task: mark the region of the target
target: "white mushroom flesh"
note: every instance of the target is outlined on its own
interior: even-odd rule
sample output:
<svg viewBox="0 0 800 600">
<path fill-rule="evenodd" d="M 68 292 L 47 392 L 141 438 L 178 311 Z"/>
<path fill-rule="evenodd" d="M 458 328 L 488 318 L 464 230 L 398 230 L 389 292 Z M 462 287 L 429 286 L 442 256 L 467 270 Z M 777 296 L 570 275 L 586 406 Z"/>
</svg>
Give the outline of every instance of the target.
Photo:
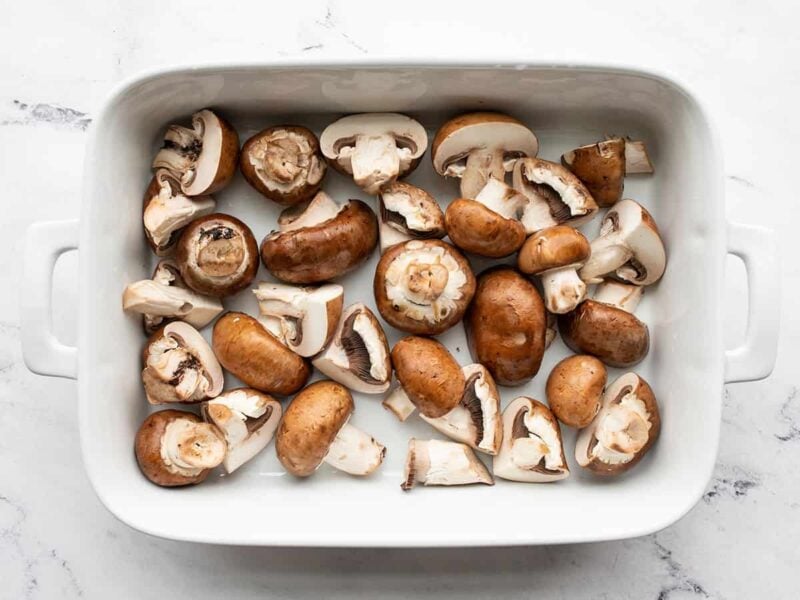
<svg viewBox="0 0 800 600">
<path fill-rule="evenodd" d="M 218 466 L 224 459 L 226 451 L 226 444 L 211 425 L 182 418 L 176 418 L 167 424 L 160 443 L 160 455 L 164 465 L 171 473 L 187 477 L 197 477 L 202 471 Z"/>
<path fill-rule="evenodd" d="M 594 300 L 601 303 L 610 305 L 630 313 L 635 311 L 644 293 L 644 288 L 640 286 L 607 280 L 597 286 L 593 295 Z"/>
<path fill-rule="evenodd" d="M 315 153 L 307 137 L 290 130 L 280 128 L 273 131 L 270 135 L 260 137 L 250 148 L 248 159 L 253 167 L 258 178 L 268 189 L 287 194 L 300 187 L 319 183 L 325 173 L 325 165 Z"/>
<path fill-rule="evenodd" d="M 626 175 L 637 174 L 651 174 L 655 171 L 653 165 L 650 160 L 644 141 L 634 141 L 626 138 L 625 147 Z"/>
<path fill-rule="evenodd" d="M 381 195 L 381 201 L 386 212 L 397 214 L 403 221 L 402 226 L 391 220 L 390 225 L 397 229 L 422 233 L 428 232 L 441 226 L 441 213 L 434 215 L 425 202 L 417 201 L 405 190 L 384 191 Z"/>
<path fill-rule="evenodd" d="M 249 268 L 250 260 L 250 251 L 246 242 L 243 232 L 231 222 L 221 219 L 208 222 L 191 240 L 187 257 L 187 268 L 193 271 L 200 271 L 209 279 L 213 281 L 221 281 L 234 280 Z"/>
<path fill-rule="evenodd" d="M 318 192 L 310 203 L 299 212 L 293 209 L 289 209 L 283 212 L 278 221 L 280 233 L 284 233 L 304 228 L 314 227 L 333 219 L 349 204 L 339 204 L 332 199 L 329 195 L 323 192 Z"/>
<path fill-rule="evenodd" d="M 385 455 L 385 447 L 379 443 L 371 436 L 347 423 L 339 431 L 323 461 L 338 470 L 354 475 L 368 475 L 380 466 Z"/>
<path fill-rule="evenodd" d="M 541 274 L 541 278 L 543 285 L 544 297 L 547 310 L 556 314 L 563 314 L 571 311 L 586 298 L 586 285 L 578 275 L 574 265 L 561 268 L 549 270 Z"/>
<path fill-rule="evenodd" d="M 512 445 L 511 459 L 517 466 L 523 469 L 534 469 L 541 466 L 550 471 L 557 471 L 563 468 L 564 464 L 562 453 L 561 441 L 552 423 L 537 411 L 527 411 L 523 419 L 524 424 L 528 431 L 528 436 L 514 439 Z"/>
<path fill-rule="evenodd" d="M 643 401 L 636 396 L 635 391 L 629 391 L 616 402 L 602 412 L 599 417 L 594 434 L 595 444 L 590 446 L 588 455 L 590 459 L 596 458 L 601 461 L 608 464 L 615 464 L 626 463 L 633 459 L 636 455 L 647 443 L 651 426 L 650 416 Z"/>
<path fill-rule="evenodd" d="M 147 366 L 161 381 L 172 384 L 180 401 L 188 402 L 201 400 L 206 397 L 212 386 L 210 379 L 203 371 L 202 366 L 194 355 L 184 347 L 173 337 L 165 336 L 160 338 L 150 345 Z"/>
<path fill-rule="evenodd" d="M 404 482 L 401 487 L 405 490 L 411 489 L 417 483 L 421 483 L 427 486 L 445 486 L 475 484 L 476 483 L 493 484 L 493 479 L 483 464 L 475 456 L 473 452 L 467 445 L 455 442 L 432 440 L 425 441 L 412 439 L 409 445 Z"/>
<path fill-rule="evenodd" d="M 526 206 L 528 202 L 526 197 L 510 186 L 499 180 L 491 176 L 486 184 L 474 199 L 484 205 L 491 210 L 507 219 L 517 219 L 521 210 Z"/>
<path fill-rule="evenodd" d="M 398 418 L 402 423 L 417 409 L 402 387 L 398 385 L 382 402 L 382 406 L 388 410 Z"/>
<path fill-rule="evenodd" d="M 218 299 L 201 295 L 188 289 L 167 283 L 162 283 L 154 279 L 138 281 L 128 285 L 123 295 L 123 309 L 130 312 L 141 313 L 147 318 L 146 324 L 149 328 L 153 328 L 166 318 L 178 318 L 197 328 L 201 328 L 207 325 L 223 311 L 223 306 Z M 160 279 L 164 280 L 167 276 L 162 274 Z"/>
<path fill-rule="evenodd" d="M 156 175 L 159 185 L 159 192 L 147 203 L 143 216 L 144 225 L 151 239 L 157 248 L 161 248 L 167 245 L 176 231 L 184 227 L 196 218 L 212 213 L 217 205 L 211 196 L 198 196 L 190 198 L 180 192 L 178 183 L 164 170 L 159 170 Z"/>
</svg>

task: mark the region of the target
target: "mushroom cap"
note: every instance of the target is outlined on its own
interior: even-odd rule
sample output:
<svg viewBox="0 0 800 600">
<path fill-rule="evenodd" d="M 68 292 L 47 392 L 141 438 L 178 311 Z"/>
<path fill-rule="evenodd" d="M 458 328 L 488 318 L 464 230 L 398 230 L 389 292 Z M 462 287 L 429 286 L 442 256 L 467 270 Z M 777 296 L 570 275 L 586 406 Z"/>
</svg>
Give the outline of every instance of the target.
<svg viewBox="0 0 800 600">
<path fill-rule="evenodd" d="M 293 475 L 303 477 L 313 474 L 325 457 L 331 445 L 339 432 L 347 422 L 354 410 L 354 404 L 351 394 L 344 386 L 328 380 L 312 383 L 295 396 L 285 411 L 276 439 L 276 449 L 278 458 L 286 470 Z"/>
<path fill-rule="evenodd" d="M 413 239 L 425 239 L 442 238 L 446 234 L 444 214 L 435 199 L 423 189 L 405 182 L 395 181 L 384 186 L 379 193 L 379 223 L 381 251 L 383 252 L 393 245 Z"/>
<path fill-rule="evenodd" d="M 519 221 L 506 218 L 476 200 L 459 198 L 449 204 L 445 213 L 445 221 L 448 234 L 453 243 L 462 250 L 483 256 L 497 258 L 508 256 L 520 248 L 524 242 L 526 236 L 525 229 Z"/>
<path fill-rule="evenodd" d="M 590 355 L 573 355 L 562 360 L 553 368 L 547 380 L 546 391 L 548 405 L 559 421 L 570 427 L 582 428 L 588 426 L 599 410 L 607 378 L 606 368 L 600 360 Z"/>
<path fill-rule="evenodd" d="M 527 274 L 539 274 L 554 269 L 569 267 L 577 269 L 589 258 L 591 251 L 590 244 L 584 235 L 571 227 L 562 225 L 540 230 L 529 237 L 520 250 L 518 257 L 518 269 Z"/>
<path fill-rule="evenodd" d="M 434 418 L 443 416 L 453 409 L 460 401 L 464 392 L 465 384 L 464 375 L 459 365 L 444 345 L 433 339 L 414 336 L 407 336 L 395 344 L 391 354 L 396 376 L 409 398 L 423 415 Z"/>
<path fill-rule="evenodd" d="M 264 328 L 262 324 L 252 317 L 241 312 L 227 312 L 219 318 L 213 327 L 212 344 L 216 355 L 223 367 L 232 373 L 247 385 L 263 392 L 281 395 L 288 395 L 300 390 L 312 373 L 308 362 L 292 351 Z"/>
<path fill-rule="evenodd" d="M 546 318 L 543 300 L 534 285 L 515 270 L 505 267 L 488 269 L 479 276 L 476 293 L 464 320 L 465 328 L 473 359 L 485 366 L 499 384 L 512 386 L 521 384 L 533 377 L 538 372 L 545 349 Z"/>
<path fill-rule="evenodd" d="M 614 138 L 577 148 L 562 155 L 561 160 L 562 164 L 578 177 L 589 190 L 596 203 L 602 207 L 608 207 L 613 205 L 621 199 L 624 186 L 624 178 L 626 174 L 625 140 L 621 138 Z"/>
<path fill-rule="evenodd" d="M 587 299 L 571 312 L 558 316 L 559 330 L 564 341 L 570 349 L 577 353 L 589 354 L 595 356 L 609 366 L 620 367 L 627 367 L 637 364 L 647 355 L 649 348 L 649 331 L 647 325 L 627 311 L 589 299 Z"/>
</svg>

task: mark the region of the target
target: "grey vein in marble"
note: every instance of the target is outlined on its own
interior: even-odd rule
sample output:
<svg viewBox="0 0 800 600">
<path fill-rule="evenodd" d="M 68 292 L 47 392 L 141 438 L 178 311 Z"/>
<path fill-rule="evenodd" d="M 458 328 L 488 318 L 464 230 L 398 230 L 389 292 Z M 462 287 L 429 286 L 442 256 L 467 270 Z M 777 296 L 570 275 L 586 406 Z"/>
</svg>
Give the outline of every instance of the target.
<svg viewBox="0 0 800 600">
<path fill-rule="evenodd" d="M 657 597 L 658 600 L 668 600 L 673 594 L 683 592 L 702 598 L 712 598 L 708 591 L 697 581 L 688 575 L 682 565 L 674 558 L 671 550 L 654 538 L 654 542 L 658 558 L 663 562 L 667 569 L 667 573 L 670 579 L 669 583 L 661 588 Z"/>
<path fill-rule="evenodd" d="M 786 399 L 782 404 L 779 411 L 779 419 L 788 427 L 787 431 L 781 434 L 775 434 L 775 437 L 782 442 L 788 442 L 800 439 L 800 407 L 797 402 L 798 394 L 798 388 L 794 386 Z"/>
<path fill-rule="evenodd" d="M 751 181 L 743 177 L 735 175 L 727 175 L 727 179 L 748 188 L 754 188 L 757 186 Z"/>
<path fill-rule="evenodd" d="M 27 125 L 43 123 L 49 124 L 59 127 L 74 129 L 85 131 L 91 122 L 91 118 L 84 112 L 75 109 L 54 104 L 42 103 L 26 103 L 15 99 L 12 103 L 13 108 L 9 116 L 0 120 L 0 125 L 4 126 L 15 125 Z"/>
<path fill-rule="evenodd" d="M 349 35 L 345 32 L 340 30 L 337 19 L 334 16 L 331 6 L 329 4 L 326 8 L 326 12 L 323 18 L 316 21 L 317 24 L 326 29 L 336 33 L 346 42 L 351 46 L 364 54 L 368 54 L 368 50 L 356 41 Z"/>
<path fill-rule="evenodd" d="M 727 497 L 737 499 L 747 496 L 750 491 L 761 485 L 761 479 L 758 475 L 749 472 L 738 466 L 730 466 L 718 464 L 715 470 L 715 474 L 708 490 L 703 496 L 703 501 L 707 504 L 711 504 L 722 497 Z"/>
</svg>

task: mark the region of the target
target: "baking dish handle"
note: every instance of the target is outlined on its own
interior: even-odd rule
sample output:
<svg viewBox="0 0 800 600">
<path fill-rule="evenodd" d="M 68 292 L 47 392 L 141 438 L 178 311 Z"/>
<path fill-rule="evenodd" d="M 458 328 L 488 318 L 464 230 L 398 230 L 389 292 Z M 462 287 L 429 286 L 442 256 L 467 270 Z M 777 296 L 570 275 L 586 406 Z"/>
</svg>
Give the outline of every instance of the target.
<svg viewBox="0 0 800 600">
<path fill-rule="evenodd" d="M 77 348 L 60 343 L 52 332 L 52 288 L 54 267 L 59 256 L 64 253 L 78 248 L 79 220 L 34 223 L 26 231 L 24 258 L 24 273 L 20 300 L 22 329 L 21 334 L 23 358 L 26 365 L 32 372 L 43 375 L 77 379 Z"/>
<path fill-rule="evenodd" d="M 743 262 L 747 273 L 749 305 L 745 340 L 743 345 L 725 352 L 725 382 L 729 383 L 760 380 L 769 376 L 775 366 L 778 338 L 780 310 L 780 270 L 777 258 L 777 247 L 773 231 L 757 226 L 729 223 L 727 230 L 727 252 L 740 258 Z"/>
</svg>

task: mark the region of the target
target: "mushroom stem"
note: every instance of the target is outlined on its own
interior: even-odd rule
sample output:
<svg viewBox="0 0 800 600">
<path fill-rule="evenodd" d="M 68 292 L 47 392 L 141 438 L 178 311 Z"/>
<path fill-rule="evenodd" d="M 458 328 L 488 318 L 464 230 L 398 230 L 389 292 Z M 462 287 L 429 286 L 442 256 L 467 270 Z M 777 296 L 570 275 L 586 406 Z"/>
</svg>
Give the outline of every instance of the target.
<svg viewBox="0 0 800 600">
<path fill-rule="evenodd" d="M 485 185 L 479 192 L 474 199 L 484 205 L 491 210 L 507 219 L 516 219 L 519 213 L 528 202 L 525 196 L 492 175 L 488 179 Z"/>
<path fill-rule="evenodd" d="M 357 137 L 351 157 L 351 166 L 355 183 L 364 189 L 367 193 L 376 194 L 384 183 L 395 180 L 400 170 L 400 159 L 396 145 L 394 136 L 387 134 L 373 136 L 363 135 Z"/>
<path fill-rule="evenodd" d="M 403 422 L 417 409 L 411 401 L 402 386 L 398 386 L 382 401 L 382 406 L 388 410 L 396 416 L 399 421 Z"/>
<path fill-rule="evenodd" d="M 586 285 L 572 266 L 551 270 L 541 274 L 546 307 L 551 313 L 564 314 L 574 309 L 586 297 Z"/>
<path fill-rule="evenodd" d="M 176 474 L 192 477 L 198 475 L 202 470 L 217 467 L 223 460 L 226 453 L 226 443 L 213 425 L 179 418 L 172 421 L 166 426 L 161 442 L 160 452 L 162 460 L 169 471 Z"/>
<path fill-rule="evenodd" d="M 386 448 L 369 435 L 349 424 L 345 424 L 339 431 L 329 448 L 328 452 L 323 461 L 335 468 L 349 474 L 362 476 L 371 474 L 382 462 L 386 452 Z"/>
<path fill-rule="evenodd" d="M 596 288 L 593 298 L 598 302 L 610 305 L 630 313 L 635 311 L 643 295 L 643 287 L 629 284 L 612 281 L 605 281 Z"/>
<path fill-rule="evenodd" d="M 582 280 L 589 284 L 601 283 L 604 275 L 615 271 L 631 259 L 633 255 L 632 251 L 627 247 L 617 243 L 617 240 L 606 236 L 601 236 L 593 241 L 591 245 L 591 256 L 584 266 L 580 270 L 579 275 Z"/>
<path fill-rule="evenodd" d="M 466 444 L 436 440 L 417 440 L 412 438 L 409 443 L 404 479 L 400 487 L 405 491 L 411 490 L 418 482 L 426 486 L 437 485 L 448 486 L 474 484 L 478 483 L 490 485 L 494 485 L 494 479 L 484 465 Z"/>
<path fill-rule="evenodd" d="M 636 174 L 652 174 L 655 170 L 649 158 L 644 141 L 638 141 L 626 140 L 625 147 L 625 160 L 626 168 L 625 170 L 627 175 Z"/>
<path fill-rule="evenodd" d="M 503 151 L 493 150 L 474 150 L 467 156 L 465 168 L 462 176 L 460 190 L 463 198 L 475 198 L 484 187 L 492 176 L 501 183 L 505 177 L 505 169 L 503 161 Z"/>
<path fill-rule="evenodd" d="M 179 317 L 184 321 L 197 328 L 202 328 L 222 312 L 223 308 L 218 299 L 202 296 L 187 289 L 175 286 L 163 285 L 152 280 L 142 280 L 131 284 L 127 286 L 123 295 L 123 310 L 133 312 L 140 313 L 154 317 Z"/>
</svg>

